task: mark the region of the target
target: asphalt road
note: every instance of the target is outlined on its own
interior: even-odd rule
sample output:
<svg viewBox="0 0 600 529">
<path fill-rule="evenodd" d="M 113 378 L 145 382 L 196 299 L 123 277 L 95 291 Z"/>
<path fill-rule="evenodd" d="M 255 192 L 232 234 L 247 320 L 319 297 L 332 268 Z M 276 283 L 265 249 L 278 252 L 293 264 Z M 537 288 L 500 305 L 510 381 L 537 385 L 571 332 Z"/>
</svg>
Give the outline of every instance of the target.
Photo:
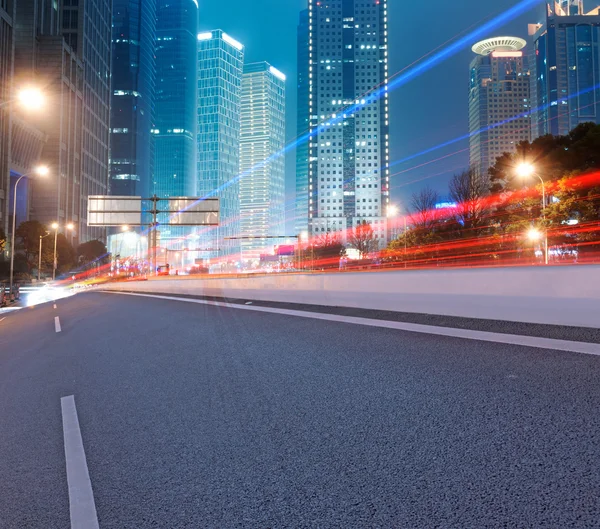
<svg viewBox="0 0 600 529">
<path fill-rule="evenodd" d="M 114 294 L 88 293 L 57 301 L 5 314 L 0 328 L 0 528 L 69 528 L 69 503 L 60 398 L 74 395 L 100 528 L 233 528 L 330 527 L 343 528 L 600 527 L 600 357 L 468 340 L 234 309 Z M 59 316 L 61 332 L 56 332 L 55 317 Z"/>
</svg>

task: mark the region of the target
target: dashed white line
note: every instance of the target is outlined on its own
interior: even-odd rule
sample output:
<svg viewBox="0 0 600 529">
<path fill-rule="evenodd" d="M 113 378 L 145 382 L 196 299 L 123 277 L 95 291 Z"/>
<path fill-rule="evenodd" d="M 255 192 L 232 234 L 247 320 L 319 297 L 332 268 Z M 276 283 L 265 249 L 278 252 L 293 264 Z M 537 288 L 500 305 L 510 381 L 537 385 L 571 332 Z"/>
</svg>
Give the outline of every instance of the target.
<svg viewBox="0 0 600 529">
<path fill-rule="evenodd" d="M 420 333 L 482 341 L 525 346 L 553 350 L 565 351 L 600 356 L 600 344 L 511 334 L 418 324 L 404 322 L 374 319 L 323 313 L 249 305 L 241 305 L 207 300 L 160 295 L 111 291 L 107 291 L 108 293 L 137 296 L 231 308 L 241 310 L 247 310 L 301 317 L 359 325 L 392 329 Z"/>
<path fill-rule="evenodd" d="M 60 321 L 58 316 L 55 316 L 54 320 L 55 322 L 55 332 L 57 333 L 61 332 L 61 326 Z"/>
<path fill-rule="evenodd" d="M 54 309 L 57 309 L 57 305 L 55 303 L 53 306 Z"/>
<path fill-rule="evenodd" d="M 5 317 L 1 318 L 0 317 L 0 322 L 1 322 L 5 319 L 7 318 Z"/>
<path fill-rule="evenodd" d="M 67 477 L 69 497 L 71 529 L 98 529 L 99 527 L 93 493 L 75 404 L 73 395 L 61 398 L 61 405 Z"/>
</svg>

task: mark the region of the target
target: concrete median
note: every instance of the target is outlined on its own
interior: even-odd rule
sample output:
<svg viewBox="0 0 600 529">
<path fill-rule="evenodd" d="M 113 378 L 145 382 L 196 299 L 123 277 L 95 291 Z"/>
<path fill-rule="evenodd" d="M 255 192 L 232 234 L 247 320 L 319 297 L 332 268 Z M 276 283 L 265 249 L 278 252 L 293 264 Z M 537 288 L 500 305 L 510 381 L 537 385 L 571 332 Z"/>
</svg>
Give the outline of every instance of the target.
<svg viewBox="0 0 600 529">
<path fill-rule="evenodd" d="M 105 290 L 173 294 L 358 308 L 500 320 L 600 328 L 600 266 L 550 266 L 546 267 L 528 267 L 438 270 L 405 270 L 376 272 L 250 275 L 241 277 L 163 278 L 141 282 L 110 283 L 101 287 Z"/>
</svg>

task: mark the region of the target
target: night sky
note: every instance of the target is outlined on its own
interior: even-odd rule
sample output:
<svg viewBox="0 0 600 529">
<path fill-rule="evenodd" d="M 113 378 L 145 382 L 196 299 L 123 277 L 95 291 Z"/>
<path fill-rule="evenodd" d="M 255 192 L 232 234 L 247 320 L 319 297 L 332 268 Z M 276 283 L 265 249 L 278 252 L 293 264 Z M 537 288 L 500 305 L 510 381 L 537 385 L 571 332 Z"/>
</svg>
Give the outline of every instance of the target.
<svg viewBox="0 0 600 529">
<path fill-rule="evenodd" d="M 469 42 L 469 46 L 457 54 L 391 92 L 391 160 L 399 160 L 468 133 L 468 68 L 473 55 L 469 48 L 475 42 Z M 200 0 L 200 30 L 221 28 L 246 46 L 247 62 L 265 60 L 287 74 L 287 141 L 293 141 L 296 131 L 296 29 L 299 11 L 307 6 L 306 0 Z M 390 74 L 398 72 L 450 39 L 465 35 L 520 2 L 515 0 L 389 0 Z M 392 167 L 392 202 L 400 204 L 409 201 L 411 193 L 428 184 L 446 196 L 448 178 L 468 165 L 468 140 L 452 145 Z M 540 0 L 536 6 L 484 36 L 485 38 L 504 34 L 527 38 L 527 23 L 542 22 L 544 15 L 544 1 Z M 287 213 L 289 222 L 293 213 L 291 206 L 294 194 L 295 156 L 291 152 L 287 160 Z M 600 3 L 596 0 L 587 0 L 585 8 L 590 10 Z M 432 161 L 456 152 L 456 154 L 437 161 Z"/>
</svg>

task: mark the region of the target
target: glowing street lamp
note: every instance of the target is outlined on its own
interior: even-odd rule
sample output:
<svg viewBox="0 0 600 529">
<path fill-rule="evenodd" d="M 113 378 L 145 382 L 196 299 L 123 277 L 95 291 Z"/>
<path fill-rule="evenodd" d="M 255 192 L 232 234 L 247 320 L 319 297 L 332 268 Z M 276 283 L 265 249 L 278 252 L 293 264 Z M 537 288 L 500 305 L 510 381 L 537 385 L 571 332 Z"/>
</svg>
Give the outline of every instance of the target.
<svg viewBox="0 0 600 529">
<path fill-rule="evenodd" d="M 22 108 L 26 110 L 32 111 L 39 110 L 44 106 L 45 102 L 45 98 L 42 92 L 38 88 L 32 87 L 27 87 L 20 90 L 17 94 L 17 100 Z"/>
<path fill-rule="evenodd" d="M 17 191 L 17 188 L 20 181 L 27 176 L 30 176 L 34 174 L 41 177 L 45 177 L 49 174 L 49 170 L 47 166 L 38 166 L 30 173 L 21 175 L 17 180 L 14 187 L 13 206 L 12 232 L 11 245 L 11 249 L 10 256 L 11 254 L 10 267 L 10 291 L 12 294 L 14 271 L 14 258 L 16 246 L 15 242 L 16 220 Z"/>
<path fill-rule="evenodd" d="M 542 238 L 542 234 L 539 230 L 535 228 L 532 228 L 528 230 L 527 235 L 528 239 L 532 241 L 537 241 L 541 239 Z"/>
<path fill-rule="evenodd" d="M 531 164 L 526 162 L 523 162 L 517 166 L 516 173 L 519 177 L 524 178 L 529 178 L 532 176 L 536 176 L 540 180 L 542 188 L 542 218 L 545 222 L 546 197 L 545 188 L 545 183 L 542 177 L 535 171 L 535 167 Z M 547 229 L 545 226 L 544 231 L 544 259 L 546 266 L 548 263 L 548 250 Z"/>
</svg>

